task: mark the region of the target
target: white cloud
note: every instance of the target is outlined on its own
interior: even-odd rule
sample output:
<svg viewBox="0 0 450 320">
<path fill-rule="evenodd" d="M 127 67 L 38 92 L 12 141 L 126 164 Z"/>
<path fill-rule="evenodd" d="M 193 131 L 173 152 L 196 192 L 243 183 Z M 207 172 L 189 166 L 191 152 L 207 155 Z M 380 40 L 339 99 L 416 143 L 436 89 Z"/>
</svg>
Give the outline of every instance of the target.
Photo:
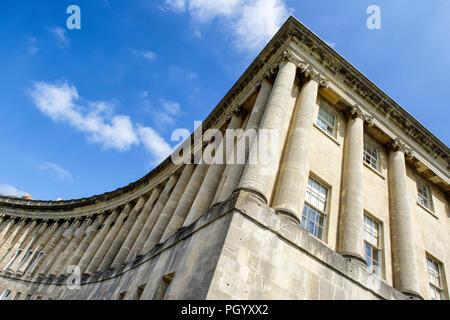
<svg viewBox="0 0 450 320">
<path fill-rule="evenodd" d="M 162 99 L 162 104 L 165 111 L 168 113 L 172 115 L 177 116 L 180 114 L 181 109 L 179 104 L 180 103 L 163 100 Z"/>
<path fill-rule="evenodd" d="M 72 174 L 67 170 L 63 168 L 59 165 L 55 163 L 51 162 L 45 162 L 40 165 L 39 164 L 39 169 L 45 171 L 50 171 L 56 174 L 57 177 L 62 180 L 71 181 L 72 179 Z"/>
<path fill-rule="evenodd" d="M 166 6 L 176 13 L 186 12 L 190 13 L 194 27 L 194 35 L 199 35 L 201 26 L 215 19 L 222 21 L 224 25 L 229 28 L 235 40 L 236 47 L 243 51 L 256 51 L 261 49 L 271 37 L 275 34 L 282 24 L 287 18 L 289 14 L 288 10 L 283 0 L 189 0 L 180 1 L 166 0 Z"/>
<path fill-rule="evenodd" d="M 185 0 L 166 0 L 166 7 L 170 10 L 174 11 L 175 12 L 184 12 L 185 10 Z"/>
<path fill-rule="evenodd" d="M 39 47 L 37 45 L 37 39 L 34 37 L 30 37 L 28 43 L 29 41 L 27 52 L 31 55 L 33 55 L 39 51 Z"/>
<path fill-rule="evenodd" d="M 70 43 L 65 34 L 66 30 L 60 27 L 55 27 L 51 29 L 52 34 L 55 36 L 57 40 L 59 45 L 62 47 L 67 47 L 69 44 Z"/>
<path fill-rule="evenodd" d="M 0 195 L 7 196 L 23 197 L 26 193 L 27 192 L 22 191 L 11 185 L 4 184 L 0 184 Z"/>
<path fill-rule="evenodd" d="M 157 55 L 153 52 L 149 50 L 141 50 L 131 49 L 132 52 L 137 56 L 139 56 L 149 60 L 153 60 L 157 59 Z"/>
<path fill-rule="evenodd" d="M 164 141 L 152 128 L 141 126 L 133 123 L 127 115 L 114 115 L 113 106 L 109 103 L 102 101 L 93 102 L 81 99 L 76 88 L 70 83 L 66 81 L 59 84 L 50 84 L 43 82 L 35 82 L 32 88 L 28 90 L 28 94 L 41 112 L 50 117 L 53 121 L 67 123 L 76 129 L 87 134 L 88 141 L 101 144 L 105 148 L 110 148 L 122 151 L 129 150 L 132 145 L 139 145 L 141 142 L 153 156 L 157 157 L 157 150 L 164 151 L 171 149 L 169 144 Z M 78 103 L 84 101 L 84 107 Z M 50 166 L 51 170 L 56 168 Z M 153 143 L 156 147 L 151 147 Z"/>
<path fill-rule="evenodd" d="M 156 163 L 161 161 L 171 154 L 172 148 L 167 144 L 163 138 L 158 135 L 156 131 L 149 127 L 138 126 L 138 130 L 140 138 L 143 144 L 147 150 L 154 158 Z"/>
</svg>

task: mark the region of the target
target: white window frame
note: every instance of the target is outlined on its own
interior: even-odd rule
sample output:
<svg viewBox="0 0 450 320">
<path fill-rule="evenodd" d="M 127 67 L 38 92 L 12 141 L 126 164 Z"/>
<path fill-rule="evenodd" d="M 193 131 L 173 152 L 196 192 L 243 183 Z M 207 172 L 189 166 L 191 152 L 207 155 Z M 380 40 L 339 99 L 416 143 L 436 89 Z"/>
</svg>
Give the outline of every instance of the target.
<svg viewBox="0 0 450 320">
<path fill-rule="evenodd" d="M 432 300 L 445 300 L 446 298 L 443 272 L 443 268 L 442 263 L 431 257 L 427 253 L 426 260 L 427 258 L 427 263 L 428 279 L 430 296 Z M 432 277 L 436 278 L 439 283 L 438 285 L 432 281 Z M 436 269 L 431 269 L 428 262 L 431 262 Z M 435 299 L 433 294 L 439 294 L 440 299 Z"/>
<path fill-rule="evenodd" d="M 28 250 L 26 254 L 22 260 L 17 268 L 17 270 L 20 270 L 25 264 L 29 258 L 33 255 L 34 251 L 35 250 Z"/>
<path fill-rule="evenodd" d="M 382 234 L 382 223 L 365 212 L 364 217 L 364 251 L 366 262 L 368 265 L 369 272 L 373 273 L 381 277 L 383 276 L 383 263 Z M 376 244 L 369 240 L 366 236 L 368 233 L 371 237 L 375 236 L 372 230 L 374 229 L 369 229 L 367 225 L 368 220 L 372 225 L 376 224 L 377 228 L 376 233 Z M 369 246 L 371 251 L 371 256 L 368 258 L 366 250 L 367 246 Z M 378 267 L 374 269 L 374 261 L 377 261 Z M 376 251 L 378 260 L 374 259 L 374 254 Z M 370 258 L 370 262 L 366 261 Z"/>
<path fill-rule="evenodd" d="M 381 157 L 380 154 L 380 149 L 377 144 L 367 137 L 364 137 L 363 155 L 363 159 L 364 163 L 368 165 L 370 167 L 379 172 L 380 170 L 380 161 Z M 373 150 L 366 150 L 370 148 L 369 147 L 375 150 L 376 152 L 376 157 L 372 154 L 371 154 Z"/>
<path fill-rule="evenodd" d="M 0 300 L 7 300 L 8 296 L 10 295 L 11 291 L 7 289 L 5 289 L 2 294 L 0 298 Z"/>
<path fill-rule="evenodd" d="M 315 181 L 321 187 L 326 190 L 326 196 L 324 204 L 324 209 L 322 210 L 318 208 L 313 204 L 306 200 L 306 195 L 301 219 L 301 227 L 309 232 L 313 236 L 320 240 L 325 241 L 326 237 L 325 238 L 326 233 L 327 219 L 329 207 L 331 188 L 313 175 L 310 175 L 308 179 L 308 183 L 306 192 L 308 192 L 309 184 L 309 180 L 312 180 L 313 184 Z M 322 218 L 322 225 L 320 225 L 320 222 L 312 221 L 309 217 L 305 215 L 305 210 L 311 210 L 315 211 L 315 214 L 319 215 L 319 219 Z M 311 233 L 308 229 L 306 223 L 311 221 L 314 225 L 314 231 L 317 227 L 317 234 Z M 321 234 L 319 233 L 321 229 Z"/>
<path fill-rule="evenodd" d="M 333 112 L 329 106 L 325 104 L 322 100 L 319 104 L 319 109 L 316 121 L 316 125 L 323 131 L 327 134 L 334 138 L 336 137 L 337 127 L 337 116 L 335 112 Z M 329 119 L 324 119 L 320 114 L 321 109 L 328 113 L 332 116 L 334 117 L 334 123 L 332 124 L 327 120 Z M 328 131 L 328 127 L 332 128 L 332 132 Z M 326 128 L 322 127 L 326 125 Z M 318 122 L 320 121 L 321 123 Z"/>
<path fill-rule="evenodd" d="M 418 177 L 416 177 L 417 194 L 418 200 L 417 200 L 419 204 L 432 211 L 433 211 L 433 205 L 431 188 L 421 179 Z M 427 192 L 426 202 L 423 201 L 424 197 L 425 198 L 423 194 L 421 193 L 421 189 L 423 189 Z"/>
<path fill-rule="evenodd" d="M 37 253 L 36 257 L 32 262 L 29 267 L 28 267 L 24 273 L 27 274 L 31 272 L 37 263 L 38 261 L 44 253 L 44 251 L 41 251 Z"/>
<path fill-rule="evenodd" d="M 23 248 L 19 248 L 11 259 L 5 267 L 4 270 L 8 270 L 8 269 L 14 262 L 17 258 L 23 251 L 24 250 Z"/>
</svg>

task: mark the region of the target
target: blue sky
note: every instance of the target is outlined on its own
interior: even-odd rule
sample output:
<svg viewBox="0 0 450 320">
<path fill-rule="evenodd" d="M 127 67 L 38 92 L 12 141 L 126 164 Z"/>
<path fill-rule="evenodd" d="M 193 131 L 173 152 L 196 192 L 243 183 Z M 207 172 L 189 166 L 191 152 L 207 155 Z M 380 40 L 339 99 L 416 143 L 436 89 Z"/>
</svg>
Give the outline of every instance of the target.
<svg viewBox="0 0 450 320">
<path fill-rule="evenodd" d="M 446 0 L 422 1 L 331 0 L 315 1 L 263 0 L 164 0 L 152 1 L 101 0 L 41 1 L 3 0 L 0 13 L 0 192 L 21 196 L 26 191 L 35 199 L 50 200 L 79 198 L 114 190 L 140 178 L 150 171 L 176 143 L 170 140 L 173 130 L 181 127 L 193 131 L 194 122 L 203 120 L 227 92 L 289 15 L 293 15 L 329 44 L 446 144 L 450 142 L 448 126 L 449 113 L 450 31 L 450 2 Z M 380 6 L 382 30 L 370 30 L 366 27 L 367 7 L 373 4 Z M 81 10 L 81 30 L 67 30 L 67 6 L 77 4 Z"/>
</svg>

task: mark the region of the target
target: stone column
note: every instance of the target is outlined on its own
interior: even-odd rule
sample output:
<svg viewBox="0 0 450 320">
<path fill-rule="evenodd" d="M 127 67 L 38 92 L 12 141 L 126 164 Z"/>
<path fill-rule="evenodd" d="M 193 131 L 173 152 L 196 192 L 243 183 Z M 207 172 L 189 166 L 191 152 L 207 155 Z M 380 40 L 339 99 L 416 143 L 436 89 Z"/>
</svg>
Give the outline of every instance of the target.
<svg viewBox="0 0 450 320">
<path fill-rule="evenodd" d="M 36 234 L 31 241 L 30 241 L 25 250 L 27 253 L 30 249 L 35 251 L 31 254 L 26 263 L 25 263 L 18 269 L 17 269 L 16 273 L 23 274 L 29 264 L 32 260 L 33 257 L 36 253 L 39 247 L 39 243 L 41 242 L 41 239 L 45 234 L 50 224 L 50 222 L 45 220 L 41 222 L 42 224 Z"/>
<path fill-rule="evenodd" d="M 42 271 L 43 269 L 46 265 L 48 260 L 50 260 L 52 256 L 53 252 L 54 249 L 59 242 L 65 230 L 70 226 L 70 221 L 66 221 L 60 225 L 58 229 L 52 236 L 52 237 L 43 250 L 44 252 L 34 268 L 35 271 L 33 273 L 41 276 L 45 276 L 45 275 Z"/>
<path fill-rule="evenodd" d="M 159 187 L 153 188 L 153 190 L 149 198 L 145 204 L 137 219 L 128 235 L 126 239 L 121 247 L 120 251 L 117 256 L 123 256 L 125 260 L 122 262 L 127 262 L 126 257 L 127 257 L 137 238 L 140 231 L 142 230 L 146 220 L 147 220 L 152 209 L 160 193 Z"/>
<path fill-rule="evenodd" d="M 98 215 L 92 223 L 87 229 L 84 236 L 72 257 L 68 261 L 64 267 L 62 272 L 66 273 L 68 266 L 79 265 L 84 254 L 88 254 L 87 252 L 93 256 L 97 247 L 94 250 L 92 247 L 98 236 L 98 244 L 103 240 L 102 235 L 102 231 L 109 230 L 110 221 L 114 220 L 117 213 L 116 209 L 113 212 L 106 217 L 106 214 L 102 214 Z M 90 259 L 86 259 L 83 263 L 86 267 L 86 263 L 90 263 Z M 104 227 L 99 231 L 98 228 L 104 223 L 105 223 Z"/>
<path fill-rule="evenodd" d="M 269 202 L 273 187 L 274 178 L 277 172 L 284 142 L 284 137 L 281 133 L 286 117 L 292 117 L 288 114 L 289 104 L 289 100 L 294 84 L 298 61 L 289 51 L 285 51 L 279 64 L 279 69 L 258 131 L 258 146 L 261 147 L 261 143 L 262 131 L 276 137 L 273 146 L 271 142 L 262 146 L 268 157 L 258 159 L 257 163 L 248 163 L 244 170 L 238 189 L 249 191 L 260 197 L 265 203 Z M 253 150 L 257 149 L 255 142 L 251 148 Z"/>
<path fill-rule="evenodd" d="M 158 218 L 168 198 L 169 194 L 172 190 L 176 183 L 178 177 L 176 174 L 172 174 L 169 178 L 158 200 L 150 214 L 144 226 L 126 260 L 129 261 L 135 258 L 143 252 L 144 252 L 143 247 Z"/>
<path fill-rule="evenodd" d="M 55 261 L 56 262 L 65 249 L 72 237 L 75 230 L 79 227 L 80 223 L 80 219 L 75 219 L 71 224 L 69 228 L 63 232 L 62 237 L 62 238 L 55 248 L 50 258 L 44 267 L 41 272 L 41 274 L 45 274 L 54 275 L 50 272 L 56 267 Z"/>
<path fill-rule="evenodd" d="M 326 85 L 326 80 L 313 70 L 311 68 L 308 72 L 309 78 L 303 86 L 301 90 L 296 109 L 294 113 L 290 135 L 287 144 L 284 158 L 281 166 L 278 186 L 275 192 L 273 206 L 276 211 L 287 215 L 299 224 L 301 220 L 306 187 L 309 175 L 309 154 L 311 135 L 314 119 L 314 115 L 318 92 L 319 83 Z"/>
<path fill-rule="evenodd" d="M 352 260 L 359 262 L 365 266 L 366 264 L 364 257 L 364 233 L 363 178 L 363 159 L 364 137 L 364 122 L 365 116 L 357 105 L 350 108 L 350 119 L 348 120 L 346 134 L 346 143 L 344 152 L 342 181 L 341 204 L 340 235 L 340 253 L 344 256 Z"/>
<path fill-rule="evenodd" d="M 194 170 L 195 164 L 186 164 L 180 177 L 171 195 L 159 217 L 158 220 L 150 234 L 149 238 L 148 238 L 144 247 L 153 248 L 160 240 L 174 212 L 185 189 Z"/>
<path fill-rule="evenodd" d="M 225 156 L 226 152 L 222 152 L 226 143 L 226 132 L 224 137 L 220 143 L 217 150 L 222 150 L 215 157 L 215 161 L 209 165 L 206 175 L 194 201 L 187 217 L 184 223 L 184 226 L 190 225 L 209 209 L 216 191 L 225 166 L 226 157 Z M 242 121 L 241 111 L 238 109 L 232 112 L 231 120 L 226 130 L 234 130 L 240 128 Z"/>
<path fill-rule="evenodd" d="M 90 269 L 92 264 L 97 263 L 99 264 L 105 253 L 105 249 L 101 247 L 104 246 L 104 241 L 111 229 L 116 223 L 117 219 L 121 219 L 119 213 L 123 212 L 126 206 L 120 211 L 119 208 L 113 210 L 113 212 L 108 216 L 101 229 L 96 228 L 92 228 L 89 232 L 94 232 L 94 239 L 89 243 L 87 248 L 83 254 L 81 258 L 77 264 L 80 269 L 80 272 L 84 272 L 88 268 Z"/>
<path fill-rule="evenodd" d="M 33 220 L 26 230 L 14 245 L 12 249 L 13 252 L 15 252 L 20 248 L 24 249 L 23 250 L 16 258 L 14 262 L 9 268 L 11 271 L 15 271 L 22 260 L 26 255 L 28 251 L 29 247 L 28 249 L 27 243 L 31 241 L 30 236 L 30 235 L 35 229 L 38 223 L 38 221 L 37 220 Z"/>
<path fill-rule="evenodd" d="M 145 196 L 141 196 L 131 212 L 128 216 L 126 221 L 123 225 L 113 243 L 107 255 L 107 259 L 104 261 L 107 266 L 111 268 L 115 268 L 121 265 L 124 261 L 129 251 L 122 246 L 137 218 L 138 213 L 139 214 L 147 200 Z"/>
<path fill-rule="evenodd" d="M 20 244 L 21 240 L 18 239 L 23 238 L 21 234 L 24 228 L 26 228 L 26 224 L 28 223 L 26 219 L 21 218 L 21 221 L 19 225 L 12 232 L 12 233 L 5 242 L 2 247 L 2 253 L 5 249 L 6 253 L 2 258 L 2 263 L 0 264 L 0 268 L 3 269 L 9 262 L 16 253 L 17 249 Z"/>
<path fill-rule="evenodd" d="M 21 231 L 24 226 L 26 223 L 25 219 L 21 218 L 19 218 L 9 229 L 7 235 L 6 233 L 5 239 L 2 244 L 0 251 L 1 254 L 2 252 L 2 257 L 0 261 L 4 261 L 6 257 L 9 257 L 10 252 L 8 252 L 8 248 L 9 250 L 14 242 L 15 244 L 15 239 Z M 10 229 L 11 231 L 10 233 L 9 231 Z"/>
<path fill-rule="evenodd" d="M 171 236 L 182 226 L 195 198 L 196 195 L 201 185 L 207 170 L 208 166 L 204 164 L 197 164 L 194 171 L 184 192 L 171 218 L 169 223 L 164 232 L 163 236 L 161 237 L 161 241 L 165 241 Z"/>
<path fill-rule="evenodd" d="M 97 266 L 99 262 L 101 267 L 103 262 L 103 261 L 110 258 L 108 254 L 110 253 L 110 249 L 119 232 L 127 217 L 131 209 L 130 203 L 127 203 L 122 210 L 116 219 L 112 221 L 112 225 L 110 229 L 96 252 L 93 258 L 88 265 L 88 267 L 84 270 L 80 268 L 83 273 L 92 273 L 98 270 Z"/>
<path fill-rule="evenodd" d="M 272 87 L 272 85 L 268 79 L 265 76 L 260 83 L 260 87 L 257 98 L 255 102 L 246 125 L 244 133 L 240 135 L 236 144 L 236 150 L 241 150 L 237 148 L 242 142 L 245 146 L 244 163 L 228 164 L 232 161 L 227 162 L 227 166 L 224 173 L 225 177 L 223 182 L 223 186 L 214 204 L 226 201 L 237 187 L 246 163 L 248 162 L 249 152 L 249 144 L 253 143 L 255 142 L 256 134 L 260 124 Z M 248 145 L 244 139 L 250 140 Z"/>
<path fill-rule="evenodd" d="M 60 256 L 56 262 L 55 260 L 54 267 L 50 271 L 51 274 L 59 275 L 63 273 L 66 269 L 66 263 L 73 254 L 76 248 L 90 223 L 90 217 L 86 217 L 81 226 L 75 230 L 71 237 L 71 239 L 64 252 Z"/>
<path fill-rule="evenodd" d="M 403 293 L 413 298 L 419 299 L 423 299 L 419 292 L 419 286 L 420 280 L 417 268 L 417 264 L 414 247 L 414 237 L 412 215 L 413 213 L 410 207 L 410 194 L 408 190 L 405 160 L 405 154 L 412 157 L 412 152 L 400 139 L 396 139 L 392 145 L 389 157 L 389 190 L 391 237 L 391 243 L 393 258 L 394 286 Z"/>
</svg>

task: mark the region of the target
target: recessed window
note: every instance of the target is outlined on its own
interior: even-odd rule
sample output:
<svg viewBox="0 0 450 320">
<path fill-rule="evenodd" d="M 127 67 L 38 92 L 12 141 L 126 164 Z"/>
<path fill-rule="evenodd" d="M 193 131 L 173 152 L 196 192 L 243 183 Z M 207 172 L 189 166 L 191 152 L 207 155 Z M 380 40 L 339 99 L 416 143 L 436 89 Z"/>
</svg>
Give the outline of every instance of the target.
<svg viewBox="0 0 450 320">
<path fill-rule="evenodd" d="M 23 249 L 18 249 L 7 265 L 5 266 L 4 270 L 7 270 L 14 262 L 21 253 L 22 253 Z"/>
<path fill-rule="evenodd" d="M 145 284 L 140 286 L 137 289 L 136 293 L 135 300 L 140 300 L 141 297 L 143 292 L 144 292 L 146 286 Z"/>
<path fill-rule="evenodd" d="M 0 298 L 0 300 L 6 300 L 8 297 L 10 293 L 10 290 L 6 289 L 2 294 Z"/>
<path fill-rule="evenodd" d="M 173 273 L 163 276 L 161 280 L 161 281 L 153 297 L 153 300 L 164 300 L 165 296 L 166 296 L 167 290 L 174 276 L 174 273 Z"/>
<path fill-rule="evenodd" d="M 118 300 L 124 300 L 125 296 L 127 292 L 125 290 L 123 293 L 122 291 L 119 295 Z"/>
<path fill-rule="evenodd" d="M 334 137 L 335 136 L 336 126 L 336 115 L 333 113 L 327 108 L 321 105 L 319 108 L 318 118 L 317 119 L 316 124 L 326 132 L 332 136 Z"/>
<path fill-rule="evenodd" d="M 378 222 L 364 214 L 364 238 L 365 254 L 365 258 L 368 268 L 370 272 L 381 276 L 381 237 L 380 239 L 381 231 L 381 226 Z"/>
<path fill-rule="evenodd" d="M 32 271 L 41 257 L 44 253 L 44 251 L 40 251 L 36 256 L 34 260 L 31 261 L 33 261 L 30 266 L 29 266 L 25 272 L 25 274 L 27 274 Z"/>
<path fill-rule="evenodd" d="M 26 253 L 25 257 L 22 260 L 17 269 L 18 270 L 22 268 L 31 256 L 33 254 L 34 250 L 30 250 Z"/>
<path fill-rule="evenodd" d="M 329 191 L 327 187 L 315 179 L 310 177 L 308 181 L 302 217 L 301 226 L 314 236 L 322 240 L 324 236 L 324 223 L 326 218 L 326 214 L 328 206 Z"/>
<path fill-rule="evenodd" d="M 432 300 L 444 300 L 445 298 L 444 290 L 443 277 L 442 271 L 443 269 L 441 264 L 433 259 L 427 256 L 427 263 L 429 279 L 429 285 L 430 295 Z"/>
<path fill-rule="evenodd" d="M 373 143 L 366 139 L 364 141 L 364 152 L 363 159 L 365 163 L 374 169 L 378 171 L 379 169 L 379 149 Z"/>
<path fill-rule="evenodd" d="M 431 191 L 430 193 L 429 187 L 425 184 L 419 179 L 416 180 L 417 183 L 418 201 L 418 202 L 425 207 L 431 210 L 432 210 Z"/>
</svg>

